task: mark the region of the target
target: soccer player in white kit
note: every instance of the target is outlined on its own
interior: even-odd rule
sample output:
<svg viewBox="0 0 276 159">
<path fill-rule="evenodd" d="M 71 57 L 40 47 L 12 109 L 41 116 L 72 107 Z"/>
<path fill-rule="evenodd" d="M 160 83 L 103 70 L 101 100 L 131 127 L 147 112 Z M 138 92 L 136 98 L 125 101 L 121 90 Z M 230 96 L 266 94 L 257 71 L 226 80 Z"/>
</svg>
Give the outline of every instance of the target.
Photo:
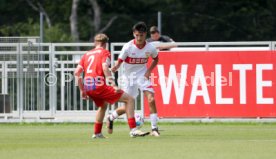
<svg viewBox="0 0 276 159">
<path fill-rule="evenodd" d="M 151 44 L 146 42 L 147 30 L 147 25 L 143 22 L 139 22 L 132 27 L 134 39 L 125 44 L 122 49 L 117 62 L 111 69 L 112 72 L 116 72 L 118 70 L 122 63 L 124 68 L 122 88 L 124 91 L 135 98 L 138 96 L 138 89 L 144 92 L 144 94 L 147 98 L 149 104 L 150 112 L 150 116 L 152 131 L 151 136 L 160 136 L 158 129 L 157 122 L 158 120 L 153 88 L 149 79 L 151 73 L 158 63 L 158 52 L 156 48 Z M 112 134 L 113 128 L 113 120 L 124 113 L 125 113 L 125 107 L 123 106 L 118 108 L 109 115 L 107 121 L 108 132 Z M 147 63 L 150 56 L 153 59 L 151 65 L 147 69 Z"/>
</svg>

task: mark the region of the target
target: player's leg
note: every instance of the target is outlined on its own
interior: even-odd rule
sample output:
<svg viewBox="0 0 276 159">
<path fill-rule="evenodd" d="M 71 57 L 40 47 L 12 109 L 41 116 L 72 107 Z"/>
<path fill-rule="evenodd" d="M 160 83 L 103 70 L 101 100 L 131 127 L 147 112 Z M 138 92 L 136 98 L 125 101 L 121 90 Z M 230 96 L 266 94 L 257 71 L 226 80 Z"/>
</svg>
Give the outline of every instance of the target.
<svg viewBox="0 0 276 159">
<path fill-rule="evenodd" d="M 119 102 L 124 102 L 125 104 L 125 111 L 127 116 L 129 128 L 130 128 L 130 135 L 131 137 L 144 136 L 149 135 L 149 132 L 142 132 L 142 131 L 137 129 L 136 127 L 136 123 L 134 115 L 134 98 L 126 93 L 124 93 L 119 100 Z"/>
<path fill-rule="evenodd" d="M 106 121 L 108 133 L 111 134 L 113 133 L 113 121 L 119 117 L 119 116 L 124 114 L 126 112 L 126 108 L 125 103 L 124 105 L 119 107 L 110 114 L 108 115 Z"/>
<path fill-rule="evenodd" d="M 156 137 L 160 136 L 160 133 L 159 133 L 157 124 L 158 120 L 157 111 L 154 95 L 154 93 L 150 91 L 146 90 L 145 92 L 144 90 L 144 94 L 147 98 L 148 104 L 149 104 L 150 114 L 151 125 L 152 131 L 151 135 L 154 136 L 158 136 Z"/>
<path fill-rule="evenodd" d="M 119 93 L 115 93 L 115 92 L 114 88 L 110 86 L 106 86 L 103 94 L 101 94 L 101 98 L 108 102 L 108 103 L 112 104 L 116 102 L 121 102 L 125 103 L 125 110 L 127 117 L 129 126 L 131 131 L 130 134 L 131 137 L 142 136 L 148 135 L 149 133 L 150 132 L 145 133 L 141 131 L 136 128 L 136 122 L 134 116 L 134 98 L 122 91 Z M 107 121 L 108 123 L 108 120 Z"/>
<path fill-rule="evenodd" d="M 139 89 L 144 92 L 144 96 L 145 95 L 149 105 L 150 112 L 150 116 L 152 132 L 151 135 L 156 136 L 160 136 L 160 132 L 159 134 L 157 123 L 158 121 L 157 110 L 154 95 L 154 90 L 150 81 L 150 80 L 143 78 L 145 77 L 140 77 L 138 83 Z"/>
<path fill-rule="evenodd" d="M 108 119 L 112 121 L 118 118 L 119 116 L 124 114 L 126 110 L 125 111 L 126 108 L 125 103 L 124 105 L 119 107 L 111 113 L 108 117 Z"/>
<path fill-rule="evenodd" d="M 107 119 L 108 123 L 107 121 L 108 129 L 108 133 L 112 133 L 113 129 L 113 124 L 112 124 L 114 120 L 118 118 L 119 116 L 124 114 L 126 111 L 126 106 L 124 103 L 124 105 L 119 107 L 115 110 L 109 115 L 108 115 Z M 129 85 L 125 84 L 124 86 L 123 84 L 122 90 L 126 93 L 134 98 L 136 98 L 138 95 L 138 86 L 135 84 Z"/>
<path fill-rule="evenodd" d="M 107 116 L 106 122 L 108 133 L 111 134 L 113 133 L 113 121 L 119 117 L 121 115 L 125 113 L 125 108 L 126 110 L 125 103 L 123 106 L 119 107 L 110 114 Z"/>
<path fill-rule="evenodd" d="M 94 99 L 94 100 L 97 106 L 98 103 L 98 109 L 96 113 L 96 115 L 94 127 L 94 133 L 92 137 L 93 138 L 107 138 L 103 136 L 102 131 L 103 122 L 105 114 L 107 107 L 107 103 L 104 102 L 97 99 Z"/>
</svg>

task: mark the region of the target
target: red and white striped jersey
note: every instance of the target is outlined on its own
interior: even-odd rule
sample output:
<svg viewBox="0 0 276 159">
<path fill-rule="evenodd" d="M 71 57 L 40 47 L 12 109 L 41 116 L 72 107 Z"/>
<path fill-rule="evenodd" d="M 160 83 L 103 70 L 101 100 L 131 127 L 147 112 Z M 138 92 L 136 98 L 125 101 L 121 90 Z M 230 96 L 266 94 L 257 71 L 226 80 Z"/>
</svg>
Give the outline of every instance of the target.
<svg viewBox="0 0 276 159">
<path fill-rule="evenodd" d="M 136 43 L 135 38 L 124 45 L 119 56 L 119 61 L 124 61 L 123 68 L 124 66 L 124 74 L 127 75 L 128 75 L 134 72 L 138 75 L 140 76 L 144 75 L 147 69 L 147 67 L 146 65 L 148 61 L 148 58 L 151 57 L 154 59 L 158 57 L 158 53 L 156 47 L 151 44 L 147 42 L 146 42 L 144 46 L 140 48 L 136 45 Z"/>
</svg>

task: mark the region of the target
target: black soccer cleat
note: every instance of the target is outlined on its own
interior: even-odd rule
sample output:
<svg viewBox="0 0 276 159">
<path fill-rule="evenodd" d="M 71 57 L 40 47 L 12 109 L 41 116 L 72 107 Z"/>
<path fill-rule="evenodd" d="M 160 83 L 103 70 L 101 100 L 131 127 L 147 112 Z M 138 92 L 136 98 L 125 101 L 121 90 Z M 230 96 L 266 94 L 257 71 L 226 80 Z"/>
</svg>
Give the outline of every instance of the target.
<svg viewBox="0 0 276 159">
<path fill-rule="evenodd" d="M 153 130 L 152 128 L 151 136 L 159 137 L 160 135 L 158 128 L 154 128 Z"/>
<path fill-rule="evenodd" d="M 108 115 L 106 122 L 109 135 L 110 134 L 114 133 L 113 132 L 113 121 L 111 120 L 110 119 Z"/>
</svg>

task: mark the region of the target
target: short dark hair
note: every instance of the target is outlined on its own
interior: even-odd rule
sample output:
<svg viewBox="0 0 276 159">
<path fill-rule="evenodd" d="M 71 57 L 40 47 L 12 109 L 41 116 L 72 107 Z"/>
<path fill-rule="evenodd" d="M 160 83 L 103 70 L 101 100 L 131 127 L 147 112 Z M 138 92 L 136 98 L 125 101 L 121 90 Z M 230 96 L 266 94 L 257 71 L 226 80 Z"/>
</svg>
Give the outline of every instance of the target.
<svg viewBox="0 0 276 159">
<path fill-rule="evenodd" d="M 147 32 L 147 27 L 145 23 L 146 22 L 139 21 L 141 22 L 136 23 L 133 27 L 132 29 L 133 33 L 134 31 L 143 32 Z"/>
<path fill-rule="evenodd" d="M 150 29 L 150 33 L 154 33 L 158 32 L 159 33 L 158 27 L 156 26 L 152 26 Z"/>
</svg>

